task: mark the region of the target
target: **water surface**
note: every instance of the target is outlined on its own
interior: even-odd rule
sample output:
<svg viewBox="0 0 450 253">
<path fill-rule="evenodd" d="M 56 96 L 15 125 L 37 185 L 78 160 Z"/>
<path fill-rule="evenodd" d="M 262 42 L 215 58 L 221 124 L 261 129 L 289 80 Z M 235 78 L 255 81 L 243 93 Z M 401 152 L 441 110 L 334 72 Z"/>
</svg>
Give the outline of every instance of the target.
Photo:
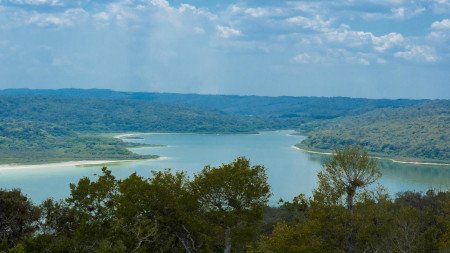
<svg viewBox="0 0 450 253">
<path fill-rule="evenodd" d="M 315 154 L 310 154 L 294 148 L 294 144 L 301 142 L 306 137 L 290 135 L 291 131 L 274 131 L 257 134 L 234 134 L 230 135 L 214 134 L 142 134 L 143 139 L 134 139 L 128 141 L 152 144 L 163 144 L 168 146 L 133 149 L 134 152 L 141 154 L 154 154 L 168 158 L 160 160 L 148 160 L 118 164 L 113 164 L 109 166 L 115 176 L 123 178 L 135 172 L 143 176 L 150 176 L 152 170 L 159 170 L 167 168 L 187 171 L 191 176 L 208 164 L 214 166 L 230 162 L 238 156 L 245 156 L 250 159 L 252 164 L 263 164 L 267 169 L 268 179 L 273 191 L 272 204 L 281 198 L 289 200 L 300 193 L 309 195 L 316 185 L 316 174 L 321 168 L 321 164 L 328 156 Z M 37 203 L 48 197 L 59 198 L 67 197 L 69 193 L 69 184 L 77 182 L 83 176 L 95 177 L 100 171 L 101 166 L 85 167 L 72 166 L 59 168 L 52 167 L 35 169 L 5 170 L 0 171 L 0 187 L 7 188 L 20 188 Z M 430 188 L 447 190 L 450 185 L 450 166 L 438 166 L 403 164 L 395 163 L 385 160 L 380 160 L 383 176 L 379 181 L 392 194 L 406 190 L 425 191 Z"/>
</svg>

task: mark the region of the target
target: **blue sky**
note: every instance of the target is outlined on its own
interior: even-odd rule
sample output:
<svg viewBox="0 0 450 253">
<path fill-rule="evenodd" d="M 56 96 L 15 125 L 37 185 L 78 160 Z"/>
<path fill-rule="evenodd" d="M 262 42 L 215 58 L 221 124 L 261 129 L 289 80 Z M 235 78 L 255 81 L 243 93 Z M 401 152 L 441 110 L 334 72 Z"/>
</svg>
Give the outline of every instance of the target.
<svg viewBox="0 0 450 253">
<path fill-rule="evenodd" d="M 0 0 L 0 88 L 107 88 L 116 90 L 218 94 L 232 94 L 312 96 L 340 96 L 382 98 L 450 98 L 450 0 L 339 0 L 292 1 L 272 0 L 247 1 L 143 0 Z"/>
</svg>

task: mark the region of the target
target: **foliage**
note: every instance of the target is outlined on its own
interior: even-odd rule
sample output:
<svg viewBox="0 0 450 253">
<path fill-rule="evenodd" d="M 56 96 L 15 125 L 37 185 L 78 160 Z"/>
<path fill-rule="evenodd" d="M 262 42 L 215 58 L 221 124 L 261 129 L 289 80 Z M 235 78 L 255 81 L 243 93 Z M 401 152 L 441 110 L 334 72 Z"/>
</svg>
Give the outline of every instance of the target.
<svg viewBox="0 0 450 253">
<path fill-rule="evenodd" d="M 121 140 L 117 139 L 76 133 L 67 128 L 52 123 L 35 121 L 15 120 L 0 120 L 0 163 L 35 163 L 54 162 L 72 160 L 92 160 L 115 159 L 121 160 L 154 158 L 158 156 L 145 156 L 134 154 L 126 148 L 136 146 L 138 144 L 125 143 Z"/>
<path fill-rule="evenodd" d="M 301 127 L 303 132 L 308 132 L 308 138 L 298 146 L 302 147 L 323 150 L 331 150 L 349 145 L 361 146 L 367 149 L 372 154 L 383 156 L 407 158 L 415 160 L 433 160 L 445 162 L 450 162 L 450 155 L 449 142 L 450 130 L 447 125 L 450 125 L 450 102 L 447 100 L 440 100 L 408 107 L 379 109 L 357 116 L 345 117 L 332 120 L 307 124 Z"/>
<path fill-rule="evenodd" d="M 319 185 L 316 194 L 324 194 L 328 197 L 331 197 L 333 202 L 340 199 L 344 195 L 346 195 L 346 206 L 350 211 L 353 207 L 353 200 L 358 190 L 365 188 L 376 181 L 381 175 L 381 173 L 377 163 L 374 159 L 369 158 L 367 151 L 364 150 L 359 147 L 352 147 L 348 146 L 341 150 L 337 149 L 331 159 L 325 163 L 322 171 L 318 173 Z"/>
<path fill-rule="evenodd" d="M 249 161 L 243 157 L 238 157 L 235 161 L 229 164 L 224 164 L 217 168 L 206 166 L 200 173 L 196 175 L 192 185 L 193 191 L 198 197 L 199 204 L 212 223 L 222 228 L 224 238 L 225 252 L 230 252 L 232 243 L 232 234 L 237 235 L 241 242 L 244 241 L 244 235 L 237 232 L 246 230 L 257 222 L 262 218 L 264 208 L 267 204 L 270 193 L 270 187 L 267 183 L 267 178 L 264 166 L 255 166 L 251 167 Z"/>
<path fill-rule="evenodd" d="M 23 239 L 23 238 L 32 234 L 36 231 L 38 219 L 40 214 L 38 208 L 33 205 L 30 199 L 23 195 L 19 189 L 15 189 L 8 191 L 0 188 L 0 242 L 2 242 L 8 246 L 14 246 Z"/>
<path fill-rule="evenodd" d="M 261 236 L 259 240 L 250 247 L 250 252 L 446 252 L 448 248 L 448 235 L 450 215 L 449 209 L 450 197 L 450 192 L 441 192 L 429 191 L 424 195 L 420 193 L 408 192 L 398 194 L 396 198 L 392 199 L 382 190 L 369 190 L 361 191 L 357 196 L 351 212 L 345 202 L 338 201 L 339 192 L 340 184 L 335 184 L 338 180 L 330 180 L 335 177 L 326 177 L 330 179 L 321 182 L 311 198 L 307 199 L 301 195 L 292 202 L 285 203 L 280 209 L 287 208 L 304 218 L 278 222 L 269 234 Z M 329 162 L 324 167 L 322 174 L 328 173 L 326 168 L 333 162 Z M 356 163 L 362 156 L 358 156 L 352 163 Z M 343 166 L 338 168 L 343 171 Z M 374 181 L 370 179 L 365 182 Z M 339 151 L 341 154 L 346 151 Z"/>
<path fill-rule="evenodd" d="M 105 99 L 131 101 L 138 100 L 159 104 L 176 105 L 192 108 L 193 107 L 207 110 L 211 109 L 233 115 L 252 115 L 257 117 L 268 118 L 275 120 L 279 120 L 276 124 L 291 124 L 295 121 L 306 121 L 335 118 L 350 115 L 356 115 L 379 108 L 408 106 L 422 103 L 425 100 L 415 100 L 399 99 L 395 100 L 381 99 L 371 99 L 340 97 L 291 97 L 287 96 L 277 97 L 253 96 L 219 95 L 182 94 L 166 93 L 119 92 L 110 90 L 90 89 L 92 90 L 72 89 L 48 90 L 8 89 L 6 90 L 0 90 L 0 96 L 11 97 L 32 96 L 51 97 L 55 97 L 78 100 L 81 99 Z M 270 122 L 265 122 L 265 124 L 270 124 Z"/>
<path fill-rule="evenodd" d="M 218 252 L 223 250 L 225 229 L 231 227 L 233 252 L 349 252 L 349 238 L 354 234 L 354 252 L 447 252 L 449 247 L 450 192 L 429 191 L 425 194 L 407 191 L 391 198 L 383 191 L 357 188 L 352 213 L 339 196 L 347 194 L 332 188 L 343 188 L 338 180 L 323 180 L 310 198 L 302 194 L 278 207 L 266 207 L 269 191 L 263 166 L 251 166 L 246 158 L 238 158 L 231 163 L 216 168 L 208 166 L 191 180 L 184 172 L 173 172 L 169 170 L 155 172 L 147 179 L 134 173 L 124 180 L 117 180 L 107 168 L 103 168 L 102 174 L 95 180 L 83 178 L 76 184 L 70 185 L 71 193 L 69 198 L 61 201 L 47 200 L 37 207 L 17 190 L 0 191 L 0 222 L 3 242 L 0 246 L 0 252 Z M 344 157 L 336 157 L 340 164 L 370 164 L 361 149 L 350 149 L 338 152 Z M 325 164 L 323 174 L 334 163 Z M 334 169 L 345 170 L 342 165 Z M 374 181 L 366 178 L 365 182 Z"/>
<path fill-rule="evenodd" d="M 78 183 L 70 185 L 71 192 L 70 197 L 63 201 L 45 200 L 37 209 L 41 211 L 39 228 L 35 234 L 27 233 L 19 238 L 27 251 L 36 252 L 46 251 L 51 252 L 156 252 L 214 252 L 223 245 L 224 228 L 216 222 L 220 220 L 233 229 L 233 233 L 244 235 L 249 232 L 250 224 L 256 225 L 262 219 L 262 211 L 270 194 L 263 166 L 251 166 L 247 159 L 240 157 L 233 162 L 217 168 L 208 167 L 191 181 L 184 172 L 173 173 L 169 170 L 153 172 L 151 178 L 144 178 L 134 173 L 124 180 L 117 180 L 105 166 L 102 170 L 102 174 L 95 180 L 84 177 Z M 229 194 L 224 197 L 235 200 L 228 210 L 220 214 L 210 209 L 210 202 L 206 201 L 207 197 L 216 194 L 219 189 L 226 189 Z M 234 249 L 243 248 L 248 241 L 237 237 Z M 229 186 L 244 186 L 235 188 L 227 187 L 218 180 L 219 175 Z M 12 239 L 14 235 L 6 235 L 6 239 Z M 11 248 L 14 244 L 4 246 L 5 249 Z M 13 211 L 7 205 L 6 210 Z"/>
</svg>

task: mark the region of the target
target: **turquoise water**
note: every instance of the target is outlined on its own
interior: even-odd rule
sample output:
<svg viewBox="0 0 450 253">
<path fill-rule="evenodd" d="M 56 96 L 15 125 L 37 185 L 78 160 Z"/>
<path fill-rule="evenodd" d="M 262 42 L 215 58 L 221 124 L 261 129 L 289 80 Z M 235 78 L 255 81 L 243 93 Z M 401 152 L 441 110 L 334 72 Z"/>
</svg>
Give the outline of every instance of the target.
<svg viewBox="0 0 450 253">
<path fill-rule="evenodd" d="M 142 140 L 129 140 L 135 142 L 140 142 L 152 144 L 163 144 L 168 146 L 133 149 L 134 152 L 141 154 L 154 154 L 168 158 L 159 160 L 149 160 L 108 165 L 116 177 L 123 178 L 134 172 L 144 176 L 150 176 L 151 171 L 167 168 L 187 171 L 190 175 L 201 170 L 203 166 L 209 164 L 214 166 L 230 162 L 237 156 L 247 156 L 253 164 L 263 164 L 267 169 L 268 179 L 273 191 L 272 204 L 280 198 L 289 200 L 300 193 L 309 195 L 316 184 L 316 173 L 321 169 L 321 162 L 328 156 L 306 153 L 292 147 L 306 137 L 290 135 L 291 131 L 275 131 L 256 134 L 217 135 L 213 134 L 144 134 Z M 37 203 L 48 197 L 52 197 L 57 199 L 67 197 L 69 193 L 69 184 L 77 182 L 83 176 L 95 177 L 100 171 L 101 166 L 83 167 L 72 166 L 59 168 L 55 167 L 8 170 L 0 170 L 0 187 L 7 188 L 20 188 Z M 383 176 L 379 181 L 392 194 L 406 190 L 425 191 L 430 188 L 447 190 L 450 186 L 450 166 L 438 166 L 401 164 L 380 160 Z"/>
</svg>

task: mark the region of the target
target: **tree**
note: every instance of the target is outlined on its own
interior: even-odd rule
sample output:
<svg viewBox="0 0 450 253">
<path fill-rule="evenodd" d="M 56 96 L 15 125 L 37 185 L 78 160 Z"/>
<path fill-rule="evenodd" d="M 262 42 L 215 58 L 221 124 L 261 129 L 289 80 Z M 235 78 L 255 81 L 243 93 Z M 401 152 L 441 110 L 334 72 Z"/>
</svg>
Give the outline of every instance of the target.
<svg viewBox="0 0 450 253">
<path fill-rule="evenodd" d="M 212 222 L 222 228 L 224 247 L 224 253 L 230 253 L 232 244 L 232 234 L 234 230 L 253 224 L 261 219 L 266 205 L 271 194 L 270 187 L 267 182 L 267 177 L 263 166 L 258 165 L 250 167 L 250 161 L 243 157 L 239 157 L 229 164 L 224 164 L 216 168 L 207 165 L 200 173 L 196 175 L 192 184 L 192 188 L 197 197 L 201 207 Z"/>
<path fill-rule="evenodd" d="M 322 191 L 332 201 L 339 201 L 340 198 L 345 195 L 345 199 L 346 207 L 348 211 L 350 220 L 349 224 L 351 229 L 347 244 L 347 252 L 351 253 L 355 252 L 356 236 L 356 228 L 354 220 L 354 199 L 358 190 L 365 188 L 376 181 L 381 175 L 381 173 L 376 161 L 368 156 L 368 152 L 359 147 L 350 147 L 348 146 L 341 150 L 337 149 L 331 160 L 330 160 L 324 164 L 323 169 L 318 175 L 319 179 L 319 187 L 316 192 Z"/>
<path fill-rule="evenodd" d="M 19 189 L 7 190 L 0 189 L 0 242 L 5 242 L 10 246 L 14 246 L 23 238 L 30 235 L 36 231 L 39 217 L 40 215 L 39 208 L 34 205 L 33 204 L 30 199 L 23 195 Z"/>
<path fill-rule="evenodd" d="M 115 198 L 117 209 L 115 214 L 117 221 L 116 227 L 120 227 L 120 230 L 124 232 L 121 237 L 132 251 L 133 252 L 137 252 L 141 250 L 149 251 L 150 244 L 155 241 L 159 232 L 154 212 L 149 207 L 150 199 L 148 199 L 149 185 L 148 181 L 134 173 L 127 178 L 119 182 L 119 193 Z"/>
<path fill-rule="evenodd" d="M 173 173 L 169 170 L 153 172 L 153 178 L 146 180 L 134 174 L 120 183 L 120 194 L 118 197 L 118 215 L 127 223 L 136 224 L 128 229 L 135 237 L 139 247 L 141 243 L 154 241 L 156 236 L 159 239 L 157 243 L 168 242 L 172 236 L 180 241 L 186 252 L 190 253 L 197 252 L 203 246 L 204 240 L 204 235 L 201 231 L 208 231 L 203 226 L 203 219 L 199 212 L 198 203 L 189 188 L 189 180 L 184 172 Z M 161 251 L 167 251 L 170 249 L 164 249 L 164 245 L 159 245 Z M 155 234 L 157 229 L 158 235 Z"/>
</svg>

